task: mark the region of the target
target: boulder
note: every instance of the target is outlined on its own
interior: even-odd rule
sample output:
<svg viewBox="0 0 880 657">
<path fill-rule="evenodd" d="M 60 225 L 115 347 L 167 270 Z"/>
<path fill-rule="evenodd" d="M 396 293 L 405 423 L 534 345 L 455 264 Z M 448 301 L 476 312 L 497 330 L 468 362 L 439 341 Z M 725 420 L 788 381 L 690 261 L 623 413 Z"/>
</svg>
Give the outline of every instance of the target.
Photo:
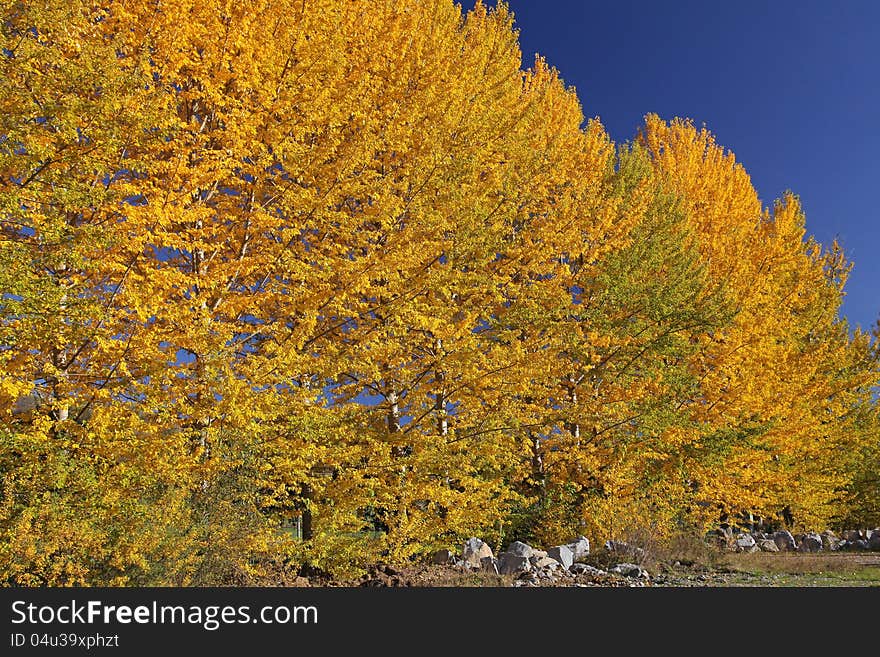
<svg viewBox="0 0 880 657">
<path fill-rule="evenodd" d="M 850 542 L 859 540 L 861 537 L 858 530 L 845 530 L 841 532 L 841 538 L 846 541 Z"/>
<path fill-rule="evenodd" d="M 493 557 L 487 557 L 489 556 L 481 558 L 481 569 L 486 572 L 497 575 L 499 575 L 498 560 Z"/>
<path fill-rule="evenodd" d="M 499 555 L 498 560 L 498 572 L 501 574 L 514 575 L 531 571 L 532 567 L 528 558 L 508 552 L 504 552 Z"/>
<path fill-rule="evenodd" d="M 640 561 L 644 558 L 644 549 L 630 545 L 625 542 L 616 540 L 608 540 L 604 545 L 605 551 L 613 555 L 627 557 Z"/>
<path fill-rule="evenodd" d="M 649 573 L 644 569 L 636 564 L 628 563 L 620 563 L 611 568 L 609 572 L 633 578 L 642 579 L 650 579 Z"/>
<path fill-rule="evenodd" d="M 492 551 L 488 544 L 478 538 L 471 537 L 464 544 L 461 558 L 466 564 L 476 568 L 481 568 L 481 559 L 485 557 L 490 557 L 494 556 Z"/>
<path fill-rule="evenodd" d="M 434 553 L 431 558 L 431 563 L 435 565 L 450 565 L 455 563 L 456 557 L 453 552 L 447 549 L 441 549 Z"/>
<path fill-rule="evenodd" d="M 761 551 L 766 552 L 779 552 L 779 548 L 774 540 L 770 539 L 761 539 L 757 541 L 757 546 Z"/>
<path fill-rule="evenodd" d="M 602 570 L 583 563 L 574 563 L 569 569 L 570 572 L 576 575 L 584 574 L 592 576 L 598 576 L 608 574 Z"/>
<path fill-rule="evenodd" d="M 871 549 L 869 541 L 862 539 L 858 539 L 851 541 L 841 541 L 838 547 L 838 551 L 866 551 Z"/>
<path fill-rule="evenodd" d="M 777 546 L 780 551 L 792 551 L 797 549 L 797 545 L 793 536 L 788 530 L 782 530 L 774 533 L 772 537 Z"/>
<path fill-rule="evenodd" d="M 510 544 L 505 552 L 518 556 L 529 558 L 533 556 L 534 551 L 532 547 L 525 543 L 519 541 L 515 541 Z"/>
<path fill-rule="evenodd" d="M 579 537 L 567 545 L 570 547 L 573 553 L 575 561 L 587 557 L 590 553 L 590 542 L 585 536 L 579 536 Z"/>
<path fill-rule="evenodd" d="M 532 558 L 539 558 L 548 556 L 547 552 L 543 550 L 535 549 L 537 548 L 532 548 Z"/>
<path fill-rule="evenodd" d="M 570 568 L 574 561 L 574 552 L 567 544 L 550 548 L 547 552 L 549 557 L 557 561 L 566 569 Z"/>
<path fill-rule="evenodd" d="M 750 534 L 744 533 L 739 533 L 736 538 L 735 544 L 737 552 L 751 552 L 756 546 L 756 541 Z"/>
<path fill-rule="evenodd" d="M 876 551 L 880 551 L 880 530 L 874 529 L 871 536 L 868 542 L 868 546 L 870 550 Z"/>
<path fill-rule="evenodd" d="M 544 569 L 555 570 L 561 567 L 560 562 L 548 556 L 543 557 L 531 557 L 530 562 L 535 569 Z"/>
<path fill-rule="evenodd" d="M 827 530 L 821 534 L 821 538 L 823 547 L 826 551 L 838 551 L 841 541 L 831 530 Z"/>
<path fill-rule="evenodd" d="M 798 546 L 798 552 L 820 552 L 823 548 L 823 543 L 821 535 L 814 533 L 808 533 L 803 535 L 803 536 Z"/>
<path fill-rule="evenodd" d="M 716 535 L 720 537 L 729 547 L 733 547 L 735 540 L 735 534 L 732 527 L 727 525 L 723 525 L 715 530 Z"/>
</svg>

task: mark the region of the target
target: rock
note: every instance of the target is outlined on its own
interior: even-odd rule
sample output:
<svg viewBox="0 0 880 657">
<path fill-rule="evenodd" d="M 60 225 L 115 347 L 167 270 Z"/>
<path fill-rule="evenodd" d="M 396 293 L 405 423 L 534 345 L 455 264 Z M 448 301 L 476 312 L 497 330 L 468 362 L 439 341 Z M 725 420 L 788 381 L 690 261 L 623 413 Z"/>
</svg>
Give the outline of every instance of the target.
<svg viewBox="0 0 880 657">
<path fill-rule="evenodd" d="M 727 537 L 717 531 L 712 530 L 706 534 L 705 541 L 712 547 L 723 550 L 731 547 Z"/>
<path fill-rule="evenodd" d="M 723 538 L 731 545 L 734 541 L 734 532 L 732 527 L 728 526 L 723 526 L 715 530 L 717 535 Z"/>
<path fill-rule="evenodd" d="M 576 575 L 584 574 L 594 576 L 606 575 L 607 573 L 602 570 L 583 563 L 574 563 L 569 569 L 570 572 Z"/>
<path fill-rule="evenodd" d="M 471 537 L 464 543 L 461 559 L 469 565 L 477 568 L 481 567 L 481 559 L 485 557 L 490 557 L 494 556 L 492 551 L 488 544 L 480 539 Z"/>
<path fill-rule="evenodd" d="M 609 572 L 633 578 L 642 579 L 650 579 L 650 575 L 646 570 L 635 564 L 629 563 L 620 563 L 611 568 Z"/>
<path fill-rule="evenodd" d="M 498 570 L 500 574 L 506 574 L 510 575 L 529 572 L 532 567 L 528 558 L 508 552 L 504 552 L 499 555 L 498 560 Z"/>
<path fill-rule="evenodd" d="M 830 530 L 827 530 L 821 534 L 821 538 L 824 549 L 828 551 L 837 551 L 841 542 L 839 538 Z"/>
<path fill-rule="evenodd" d="M 880 530 L 875 529 L 872 533 L 871 537 L 868 541 L 868 546 L 870 550 L 876 551 L 880 551 Z"/>
<path fill-rule="evenodd" d="M 574 552 L 567 544 L 550 548 L 547 552 L 549 557 L 556 560 L 558 562 L 566 569 L 570 568 L 574 561 Z"/>
<path fill-rule="evenodd" d="M 793 536 L 788 530 L 782 530 L 774 533 L 772 537 L 777 546 L 780 551 L 792 551 L 797 549 L 797 545 Z"/>
<path fill-rule="evenodd" d="M 757 546 L 761 551 L 766 552 L 779 552 L 779 548 L 774 540 L 770 539 L 761 539 L 757 541 Z"/>
<path fill-rule="evenodd" d="M 431 563 L 435 565 L 450 565 L 455 563 L 456 557 L 453 552 L 447 549 L 441 549 L 434 553 L 431 558 Z"/>
<path fill-rule="evenodd" d="M 864 539 L 858 539 L 851 541 L 842 541 L 838 546 L 838 551 L 866 551 L 871 549 L 870 542 Z"/>
<path fill-rule="evenodd" d="M 403 575 L 403 573 L 393 566 L 386 564 L 378 566 L 378 570 L 383 573 L 391 577 L 399 577 Z"/>
<path fill-rule="evenodd" d="M 752 548 L 756 547 L 756 541 L 750 534 L 742 533 L 737 535 L 735 543 L 737 551 L 747 552 L 752 551 Z"/>
<path fill-rule="evenodd" d="M 638 547 L 632 546 L 622 541 L 610 540 L 604 544 L 605 551 L 611 554 L 618 556 L 629 557 L 640 562 L 644 557 L 644 550 Z"/>
<path fill-rule="evenodd" d="M 481 560 L 481 569 L 486 572 L 497 575 L 500 574 L 498 566 L 498 560 L 493 557 L 483 557 Z"/>
<path fill-rule="evenodd" d="M 511 554 L 527 558 L 527 559 L 533 556 L 534 549 L 527 544 L 519 541 L 515 541 L 510 544 L 505 552 Z"/>
<path fill-rule="evenodd" d="M 540 557 L 541 558 L 531 557 L 530 562 L 535 569 L 544 569 L 555 570 L 561 567 L 561 564 L 555 559 L 548 556 Z"/>
<path fill-rule="evenodd" d="M 862 537 L 859 535 L 859 531 L 855 530 L 845 530 L 841 532 L 841 538 L 846 541 L 850 542 L 859 540 Z"/>
<path fill-rule="evenodd" d="M 590 555 L 590 542 L 585 536 L 579 536 L 579 537 L 567 545 L 570 547 L 573 553 L 575 562 L 576 561 Z"/>
<path fill-rule="evenodd" d="M 532 549 L 532 558 L 538 558 L 547 557 L 548 555 L 546 551 L 533 548 Z"/>
<path fill-rule="evenodd" d="M 301 576 L 297 576 L 293 581 L 291 585 L 294 587 L 310 587 L 311 585 L 310 580 L 306 577 Z"/>
<path fill-rule="evenodd" d="M 820 552 L 823 548 L 823 543 L 821 535 L 814 533 L 806 533 L 802 538 L 798 547 L 798 552 Z"/>
</svg>

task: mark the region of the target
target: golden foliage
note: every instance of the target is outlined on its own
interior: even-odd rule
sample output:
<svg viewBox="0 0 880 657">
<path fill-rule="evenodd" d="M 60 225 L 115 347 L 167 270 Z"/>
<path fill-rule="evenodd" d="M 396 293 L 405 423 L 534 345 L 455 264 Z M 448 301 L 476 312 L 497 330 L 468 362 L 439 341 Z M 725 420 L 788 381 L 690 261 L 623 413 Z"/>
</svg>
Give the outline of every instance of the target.
<svg viewBox="0 0 880 657">
<path fill-rule="evenodd" d="M 703 130 L 650 116 L 633 146 L 616 147 L 597 120 L 585 121 L 577 96 L 540 57 L 524 72 L 512 15 L 504 5 L 463 12 L 449 0 L 409 3 L 386 0 L 142 2 L 5 2 L 0 61 L 0 461 L 0 569 L 6 582 L 26 585 L 267 583 L 306 563 L 335 572 L 350 571 L 378 557 L 400 561 L 475 534 L 501 542 L 515 536 L 561 541 L 578 531 L 599 539 L 640 525 L 673 528 L 716 521 L 718 511 L 773 514 L 785 507 L 804 525 L 817 526 L 847 512 L 845 486 L 862 471 L 847 454 L 870 449 L 871 388 L 879 378 L 873 341 L 837 316 L 849 266 L 836 245 L 827 251 L 805 236 L 803 212 L 792 194 L 764 210 L 743 168 Z M 300 517 L 306 535 L 294 541 L 280 524 Z"/>
</svg>

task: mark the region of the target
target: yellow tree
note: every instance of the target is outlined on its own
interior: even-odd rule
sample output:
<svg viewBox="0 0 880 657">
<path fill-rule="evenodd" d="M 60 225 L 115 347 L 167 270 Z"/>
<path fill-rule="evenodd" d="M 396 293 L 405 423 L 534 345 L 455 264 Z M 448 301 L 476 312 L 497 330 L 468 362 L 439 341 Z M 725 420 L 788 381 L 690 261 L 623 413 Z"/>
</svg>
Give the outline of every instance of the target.
<svg viewBox="0 0 880 657">
<path fill-rule="evenodd" d="M 664 182 L 682 198 L 691 223 L 697 233 L 702 259 L 715 281 L 724 282 L 737 314 L 727 326 L 703 335 L 693 365 L 700 378 L 700 393 L 686 405 L 700 428 L 689 452 L 699 465 L 689 474 L 696 501 L 705 509 L 718 505 L 729 514 L 755 511 L 773 517 L 787 507 L 799 524 L 819 527 L 834 513 L 833 503 L 840 481 L 835 468 L 826 469 L 847 433 L 848 407 L 864 397 L 876 376 L 864 335 L 848 336 L 846 325 L 838 316 L 847 267 L 836 247 L 827 252 L 805 236 L 803 215 L 795 198 L 789 194 L 770 211 L 763 210 L 743 168 L 704 131 L 678 119 L 668 124 L 650 115 L 640 136 Z"/>
<path fill-rule="evenodd" d="M 3 306 L 5 434 L 11 443 L 3 473 L 31 496 L 22 508 L 7 498 L 3 532 L 20 538 L 7 555 L 9 577 L 56 582 L 166 582 L 249 581 L 261 560 L 291 549 L 272 526 L 277 514 L 300 512 L 315 521 L 303 549 L 320 561 L 341 541 L 361 557 L 387 549 L 402 557 L 441 537 L 471 532 L 498 521 L 508 498 L 502 477 L 512 462 L 500 419 L 509 362 L 523 363 L 524 350 L 505 352 L 500 341 L 480 333 L 489 308 L 504 307 L 510 286 L 532 281 L 528 261 L 549 265 L 542 246 L 585 194 L 571 160 L 600 157 L 609 144 L 596 125 L 583 134 L 576 99 L 541 61 L 530 75 L 521 71 L 512 19 L 503 6 L 490 13 L 480 4 L 466 18 L 447 0 L 402 7 L 398 2 L 233 3 L 136 3 L 119 0 L 97 10 L 86 3 L 5 6 L 4 158 L 4 260 L 15 274 Z M 68 517 L 83 518 L 82 549 L 69 557 L 70 580 L 54 571 L 66 550 L 34 556 L 42 536 L 63 536 Z M 88 513 L 54 483 L 51 468 L 35 465 L 46 452 L 65 461 L 98 504 Z M 368 413 L 348 412 L 354 388 L 378 390 L 387 429 L 377 430 Z M 28 425 L 7 411 L 36 385 L 49 400 Z M 371 510 L 386 509 L 388 535 L 376 542 L 362 532 Z M 396 431 L 403 397 L 417 415 L 406 430 Z M 34 501 L 46 491 L 59 497 L 33 520 Z M 138 527 L 107 518 L 146 518 Z"/>
<path fill-rule="evenodd" d="M 155 104 L 144 101 L 153 95 L 146 72 L 130 61 L 120 64 L 114 44 L 105 38 L 104 11 L 86 4 L 3 2 L 3 42 L 0 134 L 3 140 L 0 189 L 2 286 L 0 374 L 4 477 L 2 563 L 6 579 L 21 583 L 78 583 L 92 581 L 89 563 L 103 581 L 110 581 L 127 558 L 125 547 L 117 553 L 109 547 L 118 537 L 133 534 L 152 542 L 151 527 L 163 498 L 171 519 L 175 502 L 153 487 L 157 480 L 149 470 L 128 471 L 120 462 L 133 446 L 113 435 L 99 437 L 86 426 L 104 400 L 114 396 L 132 375 L 126 363 L 142 334 L 130 313 L 121 310 L 119 253 L 132 233 L 122 226 L 125 205 L 137 197 L 131 173 L 147 165 L 132 153 L 154 139 L 144 128 L 155 125 Z M 131 485 L 143 489 L 144 496 L 125 494 Z"/>
<path fill-rule="evenodd" d="M 662 190 L 643 151 L 636 147 L 620 149 L 615 165 L 603 171 L 599 202 L 613 218 L 600 241 L 608 248 L 591 254 L 589 232 L 574 237 L 565 251 L 566 275 L 557 281 L 565 295 L 561 303 L 536 315 L 546 331 L 546 372 L 535 372 L 533 395 L 541 400 L 545 425 L 537 446 L 542 471 L 535 474 L 539 488 L 537 535 L 543 541 L 559 541 L 583 531 L 598 539 L 622 529 L 621 522 L 651 522 L 679 510 L 671 489 L 661 489 L 661 473 L 682 447 L 677 439 L 688 419 L 680 409 L 696 383 L 687 366 L 696 336 L 720 325 L 728 318 L 723 290 L 712 282 L 698 259 L 695 239 L 675 196 Z M 596 228 L 584 221 L 585 232 Z"/>
</svg>

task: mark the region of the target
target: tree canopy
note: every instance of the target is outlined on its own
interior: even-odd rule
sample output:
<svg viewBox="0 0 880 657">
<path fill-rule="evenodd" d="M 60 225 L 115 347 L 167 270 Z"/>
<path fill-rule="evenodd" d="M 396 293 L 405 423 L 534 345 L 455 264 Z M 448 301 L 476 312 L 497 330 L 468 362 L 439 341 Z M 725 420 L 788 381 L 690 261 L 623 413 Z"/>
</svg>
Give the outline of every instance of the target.
<svg viewBox="0 0 880 657">
<path fill-rule="evenodd" d="M 3 0 L 0 94 L 0 570 L 7 583 L 31 585 L 262 583 L 304 563 L 341 573 L 378 558 L 401 561 L 476 534 L 499 541 L 523 537 L 564 540 L 581 533 L 600 540 L 638 526 L 703 531 L 725 513 L 787 514 L 803 528 L 877 517 L 877 413 L 872 394 L 880 378 L 875 337 L 849 326 L 839 312 L 850 264 L 836 244 L 824 248 L 808 236 L 798 198 L 790 193 L 765 208 L 736 158 L 690 121 L 649 116 L 630 144 L 614 144 L 598 120 L 586 120 L 576 94 L 541 57 L 524 71 L 512 15 L 504 4 L 465 12 L 451 1 L 345 0 L 227 2 Z M 282 529 L 293 517 L 302 520 L 301 540 Z"/>
</svg>

